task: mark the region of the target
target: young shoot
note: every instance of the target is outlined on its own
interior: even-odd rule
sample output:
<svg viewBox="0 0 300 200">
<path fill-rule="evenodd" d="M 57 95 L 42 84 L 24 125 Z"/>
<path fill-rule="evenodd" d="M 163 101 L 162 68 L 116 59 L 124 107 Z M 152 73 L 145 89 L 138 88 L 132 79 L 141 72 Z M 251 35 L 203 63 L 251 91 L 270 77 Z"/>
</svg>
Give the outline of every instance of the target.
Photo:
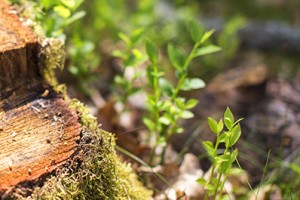
<svg viewBox="0 0 300 200">
<path fill-rule="evenodd" d="M 232 164 L 236 161 L 238 154 L 238 150 L 233 147 L 239 139 L 241 135 L 241 128 L 239 122 L 243 119 L 239 119 L 236 121 L 234 121 L 234 117 L 230 109 L 227 107 L 224 114 L 224 117 L 218 121 L 208 116 L 208 123 L 211 130 L 216 137 L 216 141 L 214 145 L 211 141 L 204 141 L 203 146 L 205 149 L 208 156 L 212 162 L 212 166 L 208 180 L 201 178 L 197 180 L 199 184 L 205 187 L 206 193 L 206 199 L 210 197 L 213 199 L 224 199 L 228 198 L 228 195 L 223 196 L 223 191 L 226 180 L 232 169 Z M 219 148 L 222 143 L 225 146 L 220 155 L 220 148 Z"/>
<path fill-rule="evenodd" d="M 206 85 L 203 80 L 199 78 L 192 78 L 188 76 L 189 67 L 193 59 L 197 57 L 216 52 L 221 50 L 219 47 L 212 45 L 206 43 L 213 33 L 213 31 L 209 31 L 203 34 L 196 22 L 192 21 L 189 25 L 191 38 L 193 39 L 194 45 L 188 54 L 184 54 L 180 49 L 169 43 L 167 50 L 168 52 L 168 57 L 173 69 L 176 79 L 175 84 L 165 78 L 165 73 L 159 65 L 158 60 L 158 50 L 149 40 L 146 44 L 146 50 L 150 63 L 147 69 L 148 84 L 151 88 L 147 93 L 147 107 L 148 115 L 143 120 L 149 131 L 149 141 L 151 137 L 155 141 L 153 150 L 150 159 L 150 165 L 154 164 L 154 159 L 156 156 L 160 156 L 160 164 L 163 164 L 166 148 L 170 137 L 174 134 L 182 133 L 184 131 L 183 127 L 179 124 L 179 120 L 193 118 L 193 113 L 189 110 L 197 105 L 198 101 L 195 99 L 189 99 L 180 95 L 180 91 L 189 91 L 202 88 Z M 157 153 L 157 149 L 161 149 L 161 153 Z"/>
</svg>

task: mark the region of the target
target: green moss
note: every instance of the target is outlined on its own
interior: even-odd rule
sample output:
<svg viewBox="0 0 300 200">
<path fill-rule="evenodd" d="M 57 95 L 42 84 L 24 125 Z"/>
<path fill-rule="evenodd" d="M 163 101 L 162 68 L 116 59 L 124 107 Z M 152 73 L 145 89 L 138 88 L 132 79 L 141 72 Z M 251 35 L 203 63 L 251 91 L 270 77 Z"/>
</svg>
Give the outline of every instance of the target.
<svg viewBox="0 0 300 200">
<path fill-rule="evenodd" d="M 42 188 L 35 189 L 32 198 L 37 199 L 118 199 L 134 199 L 138 200 L 143 199 L 151 199 L 151 192 L 144 188 L 141 183 L 137 181 L 137 177 L 131 169 L 130 165 L 123 163 L 119 157 L 116 154 L 113 148 L 115 144 L 113 135 L 97 128 L 97 131 L 93 133 L 86 131 L 83 137 L 91 138 L 92 142 L 88 144 L 81 144 L 85 151 L 83 154 L 84 159 L 80 167 L 76 172 L 66 169 L 57 175 L 50 178 L 46 185 Z"/>
</svg>

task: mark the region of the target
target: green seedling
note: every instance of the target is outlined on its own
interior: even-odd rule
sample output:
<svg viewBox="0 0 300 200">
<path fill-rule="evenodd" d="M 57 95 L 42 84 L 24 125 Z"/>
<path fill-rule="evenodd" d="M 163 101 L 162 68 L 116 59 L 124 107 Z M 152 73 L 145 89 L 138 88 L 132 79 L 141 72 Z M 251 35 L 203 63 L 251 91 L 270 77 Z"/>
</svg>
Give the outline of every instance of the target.
<svg viewBox="0 0 300 200">
<path fill-rule="evenodd" d="M 180 95 L 180 91 L 191 91 L 191 90 L 203 88 L 205 84 L 203 80 L 199 78 L 192 78 L 188 77 L 188 70 L 191 62 L 194 58 L 216 52 L 221 50 L 219 47 L 205 43 L 213 33 L 213 30 L 202 34 L 200 28 L 193 20 L 189 25 L 191 37 L 195 43 L 190 52 L 186 55 L 177 48 L 171 44 L 168 45 L 168 57 L 173 68 L 176 79 L 175 84 L 165 78 L 165 73 L 159 66 L 158 50 L 149 40 L 146 44 L 146 50 L 150 63 L 147 69 L 147 75 L 149 88 L 147 94 L 147 107 L 148 115 L 143 120 L 149 131 L 149 141 L 151 137 L 155 141 L 153 150 L 150 159 L 150 164 L 154 164 L 154 159 L 157 154 L 160 155 L 160 163 L 163 164 L 166 149 L 169 139 L 174 134 L 181 133 L 185 130 L 179 123 L 180 120 L 193 118 L 194 114 L 189 110 L 197 105 L 198 101 L 195 99 L 188 99 Z M 155 152 L 160 148 L 162 149 L 160 153 Z"/>
<path fill-rule="evenodd" d="M 122 33 L 119 34 L 119 38 L 122 40 L 125 47 L 123 50 L 114 50 L 113 55 L 121 60 L 120 64 L 122 72 L 114 77 L 114 92 L 115 90 L 114 96 L 119 103 L 120 101 L 125 109 L 129 97 L 141 91 L 141 85 L 137 84 L 138 79 L 140 79 L 144 73 L 140 68 L 142 64 L 146 60 L 146 56 L 142 51 L 137 48 L 140 42 L 142 41 L 144 33 L 143 27 L 138 29 L 134 30 L 130 36 Z"/>
<path fill-rule="evenodd" d="M 243 119 L 239 119 L 236 121 L 234 121 L 234 117 L 232 113 L 228 107 L 227 108 L 224 113 L 224 117 L 218 121 L 210 117 L 208 119 L 208 123 L 211 130 L 216 136 L 216 141 L 214 145 L 211 141 L 204 141 L 203 145 L 212 163 L 210 174 L 207 181 L 204 177 L 197 180 L 197 182 L 205 187 L 206 193 L 206 200 L 210 197 L 213 199 L 228 199 L 228 195 L 223 196 L 223 191 L 226 180 L 232 169 L 232 165 L 237 159 L 238 153 L 238 149 L 234 149 L 234 146 L 239 139 L 241 135 L 241 128 L 239 122 Z M 220 144 L 224 145 L 224 149 L 222 149 L 222 153 L 220 153 Z"/>
</svg>

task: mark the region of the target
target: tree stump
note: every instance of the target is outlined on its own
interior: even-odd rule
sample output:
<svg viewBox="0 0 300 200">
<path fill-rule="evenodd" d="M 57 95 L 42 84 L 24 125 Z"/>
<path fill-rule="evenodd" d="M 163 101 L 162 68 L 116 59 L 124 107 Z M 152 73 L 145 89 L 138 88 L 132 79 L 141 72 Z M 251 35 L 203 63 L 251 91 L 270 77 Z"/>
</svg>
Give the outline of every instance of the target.
<svg viewBox="0 0 300 200">
<path fill-rule="evenodd" d="M 119 158 L 114 149 L 115 144 L 114 135 L 99 128 L 96 118 L 90 115 L 87 108 L 79 101 L 69 99 L 66 95 L 57 92 L 56 80 L 52 72 L 53 64 L 52 60 L 47 60 L 47 56 L 53 57 L 56 62 L 61 54 L 55 51 L 50 55 L 45 55 L 45 47 L 41 45 L 30 27 L 26 26 L 27 21 L 21 19 L 5 0 L 0 0 L 0 199 L 116 199 L 151 199 L 151 191 L 144 188 L 129 165 L 125 163 Z M 51 52 L 56 49 L 50 49 Z"/>
<path fill-rule="evenodd" d="M 76 150 L 78 143 L 80 131 L 80 126 L 76 112 L 69 110 L 66 103 L 61 96 L 54 91 L 51 86 L 44 81 L 40 73 L 38 64 L 40 47 L 35 38 L 30 28 L 25 25 L 11 8 L 2 0 L 0 0 L 0 121 L 0 192 L 7 190 L 11 187 L 24 182 L 35 180 L 47 173 L 51 172 L 72 156 Z"/>
</svg>

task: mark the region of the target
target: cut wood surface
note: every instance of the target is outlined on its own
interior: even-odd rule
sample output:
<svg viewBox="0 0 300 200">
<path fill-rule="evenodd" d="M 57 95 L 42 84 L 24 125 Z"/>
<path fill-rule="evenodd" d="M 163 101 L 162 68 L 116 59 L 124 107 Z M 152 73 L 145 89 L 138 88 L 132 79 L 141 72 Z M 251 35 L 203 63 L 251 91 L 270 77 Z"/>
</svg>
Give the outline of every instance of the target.
<svg viewBox="0 0 300 200">
<path fill-rule="evenodd" d="M 45 82 L 39 72 L 38 65 L 38 61 L 41 47 L 36 41 L 35 36 L 29 27 L 19 18 L 14 10 L 4 0 L 0 0 L 0 193 L 4 192 L 10 188 L 19 184 L 38 180 L 38 178 L 52 171 L 66 162 L 76 151 L 81 129 L 78 121 L 78 117 L 75 112 L 68 109 L 67 104 L 60 95 L 56 93 L 50 85 Z"/>
</svg>

